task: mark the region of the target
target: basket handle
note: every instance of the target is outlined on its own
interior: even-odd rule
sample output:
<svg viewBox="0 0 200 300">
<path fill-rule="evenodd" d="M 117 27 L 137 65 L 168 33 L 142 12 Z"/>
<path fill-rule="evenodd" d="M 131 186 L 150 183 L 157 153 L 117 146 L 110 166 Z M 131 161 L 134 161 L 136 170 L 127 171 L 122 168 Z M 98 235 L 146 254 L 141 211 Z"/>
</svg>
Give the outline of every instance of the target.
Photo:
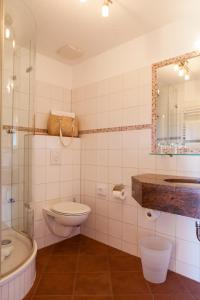
<svg viewBox="0 0 200 300">
<path fill-rule="evenodd" d="M 74 137 L 75 126 L 74 122 L 75 124 L 75 119 L 73 119 L 72 124 L 72 135 L 70 141 L 66 144 L 63 137 L 62 130 L 62 120 L 60 117 L 59 121 L 60 131 L 59 129 L 60 133 L 60 140 L 64 147 L 68 147 L 70 146 L 72 142 Z"/>
</svg>

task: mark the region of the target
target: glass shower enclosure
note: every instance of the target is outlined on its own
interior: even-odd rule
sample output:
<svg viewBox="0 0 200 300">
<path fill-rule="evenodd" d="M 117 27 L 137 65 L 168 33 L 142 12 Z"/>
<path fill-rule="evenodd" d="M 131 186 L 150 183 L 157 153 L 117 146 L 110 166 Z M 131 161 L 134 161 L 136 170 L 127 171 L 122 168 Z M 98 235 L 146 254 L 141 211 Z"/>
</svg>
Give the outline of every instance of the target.
<svg viewBox="0 0 200 300">
<path fill-rule="evenodd" d="M 0 239 L 0 253 L 1 257 L 0 274 L 1 278 L 17 269 L 31 254 L 33 246 L 33 212 L 29 205 L 30 201 L 29 181 L 30 183 L 29 172 L 30 160 L 29 153 L 28 136 L 33 133 L 34 123 L 34 79 L 35 57 L 35 32 L 36 30 L 35 21 L 29 10 L 22 0 L 5 0 L 3 4 L 3 35 L 2 40 L 3 44 L 1 73 L 2 77 L 1 102 L 1 200 L 0 204 L 1 208 L 0 224 L 1 228 Z"/>
</svg>

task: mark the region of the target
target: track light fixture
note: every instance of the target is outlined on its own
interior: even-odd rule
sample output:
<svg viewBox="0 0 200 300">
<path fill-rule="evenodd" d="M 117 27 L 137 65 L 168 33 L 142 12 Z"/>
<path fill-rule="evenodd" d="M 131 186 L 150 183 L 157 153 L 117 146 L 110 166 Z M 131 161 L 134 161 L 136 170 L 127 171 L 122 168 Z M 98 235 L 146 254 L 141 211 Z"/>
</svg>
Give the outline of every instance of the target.
<svg viewBox="0 0 200 300">
<path fill-rule="evenodd" d="M 101 9 L 101 13 L 102 17 L 107 17 L 109 16 L 110 8 L 111 3 L 112 5 L 112 0 L 103 0 L 102 8 Z M 85 3 L 88 1 L 86 0 L 80 0 L 81 3 Z"/>
</svg>

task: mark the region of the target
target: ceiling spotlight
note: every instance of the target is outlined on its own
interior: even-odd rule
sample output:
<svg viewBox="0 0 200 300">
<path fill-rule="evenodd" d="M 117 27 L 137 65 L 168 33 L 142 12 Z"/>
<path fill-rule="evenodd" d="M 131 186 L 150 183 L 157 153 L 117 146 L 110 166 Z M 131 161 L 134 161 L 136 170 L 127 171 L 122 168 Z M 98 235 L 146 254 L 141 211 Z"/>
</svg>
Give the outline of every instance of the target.
<svg viewBox="0 0 200 300">
<path fill-rule="evenodd" d="M 10 39 L 11 35 L 11 32 L 9 28 L 7 26 L 5 29 L 5 37 L 6 39 Z"/>
<path fill-rule="evenodd" d="M 109 15 L 109 5 L 113 3 L 112 2 L 111 0 L 104 0 L 104 4 L 103 2 L 101 13 L 102 13 L 102 17 L 108 17 Z"/>
<path fill-rule="evenodd" d="M 88 1 L 86 0 L 80 0 L 81 3 L 86 3 Z"/>
<path fill-rule="evenodd" d="M 177 71 L 179 76 L 182 77 L 184 77 L 185 80 L 189 80 L 190 78 L 190 70 L 188 65 L 188 61 L 180 61 L 179 64 L 175 64 L 174 67 L 174 71 Z"/>
<path fill-rule="evenodd" d="M 181 68 L 178 72 L 178 73 L 180 77 L 184 76 L 184 70 L 182 69 Z"/>
<path fill-rule="evenodd" d="M 179 66 L 180 65 L 176 64 L 174 66 L 174 71 L 178 71 L 179 70 Z"/>
<path fill-rule="evenodd" d="M 185 74 L 184 78 L 185 80 L 189 80 L 190 79 L 190 75 L 188 73 L 186 74 Z"/>
</svg>

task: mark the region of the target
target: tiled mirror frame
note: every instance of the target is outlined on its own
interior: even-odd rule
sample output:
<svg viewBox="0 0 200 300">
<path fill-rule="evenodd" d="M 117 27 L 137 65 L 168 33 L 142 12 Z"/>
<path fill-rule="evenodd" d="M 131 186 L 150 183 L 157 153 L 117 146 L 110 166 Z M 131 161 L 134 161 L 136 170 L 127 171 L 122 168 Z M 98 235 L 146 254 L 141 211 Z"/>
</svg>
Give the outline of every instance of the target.
<svg viewBox="0 0 200 300">
<path fill-rule="evenodd" d="M 181 61 L 186 60 L 200 56 L 200 51 L 194 51 L 168 59 L 152 64 L 152 154 L 159 154 L 157 145 L 156 141 L 157 131 L 157 104 L 157 99 L 158 81 L 157 70 L 162 67 L 172 64 L 176 64 L 180 62 Z M 193 153 L 183 152 L 180 154 L 191 154 Z M 195 152 L 192 154 L 200 154 L 200 149 L 199 152 Z M 165 152 L 166 155 L 171 153 Z"/>
</svg>

